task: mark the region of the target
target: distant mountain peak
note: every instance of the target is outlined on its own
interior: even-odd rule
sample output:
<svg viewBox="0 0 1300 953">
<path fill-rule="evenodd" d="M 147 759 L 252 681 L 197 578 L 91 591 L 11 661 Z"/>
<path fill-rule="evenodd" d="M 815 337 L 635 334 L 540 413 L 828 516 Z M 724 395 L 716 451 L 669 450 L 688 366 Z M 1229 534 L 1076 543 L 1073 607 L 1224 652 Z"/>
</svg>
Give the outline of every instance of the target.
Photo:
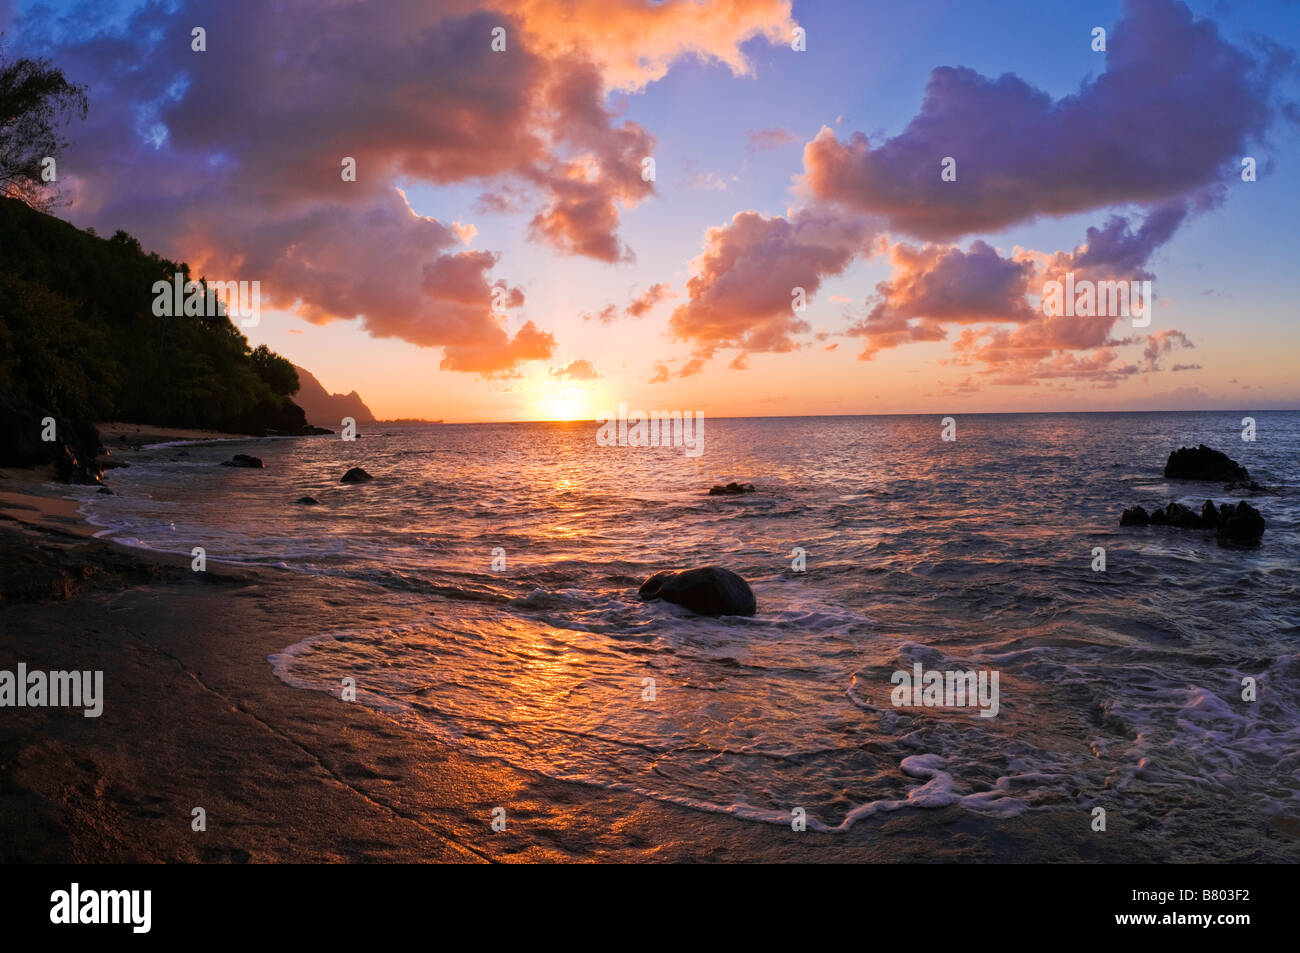
<svg viewBox="0 0 1300 953">
<path fill-rule="evenodd" d="M 353 417 L 359 425 L 375 423 L 375 417 L 355 389 L 346 394 L 330 394 L 313 375 L 303 367 L 294 365 L 299 377 L 300 388 L 293 399 L 305 412 L 308 422 L 315 426 L 339 430 L 343 417 Z"/>
</svg>

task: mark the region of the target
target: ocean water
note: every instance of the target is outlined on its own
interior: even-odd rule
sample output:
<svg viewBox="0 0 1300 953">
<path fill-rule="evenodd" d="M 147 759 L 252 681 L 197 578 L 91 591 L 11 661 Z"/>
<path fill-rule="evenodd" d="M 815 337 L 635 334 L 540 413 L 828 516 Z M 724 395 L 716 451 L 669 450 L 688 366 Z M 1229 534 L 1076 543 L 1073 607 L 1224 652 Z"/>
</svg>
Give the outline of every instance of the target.
<svg viewBox="0 0 1300 953">
<path fill-rule="evenodd" d="M 86 496 L 86 515 L 121 542 L 178 553 L 203 545 L 210 561 L 255 563 L 370 583 L 375 607 L 415 608 L 400 625 L 377 625 L 341 609 L 335 626 L 268 659 L 286 684 L 339 694 L 342 675 L 356 678 L 357 701 L 454 746 L 551 776 L 786 826 L 801 807 L 810 829 L 842 832 L 873 813 L 952 806 L 997 819 L 1048 808 L 1114 809 L 1201 857 L 1268 849 L 1269 831 L 1296 824 L 1300 806 L 1300 412 L 1256 412 L 1257 440 L 1241 440 L 1241 413 L 958 415 L 956 442 L 941 442 L 939 416 L 707 419 L 702 456 L 676 448 L 599 447 L 594 423 L 451 425 L 363 433 L 354 444 L 335 437 L 156 447 L 142 463 L 110 473 L 116 496 Z M 1160 475 L 1170 450 L 1203 442 L 1225 451 L 1276 493 L 1248 497 L 1269 524 L 1258 548 L 1223 548 L 1206 532 L 1118 526 L 1125 506 L 1244 498 L 1217 485 L 1167 481 Z M 755 588 L 757 617 L 704 619 L 665 602 L 640 603 L 636 587 L 655 570 L 713 563 L 734 569 Z M 920 663 L 925 670 L 997 671 L 1000 703 L 995 718 L 971 708 L 895 707 L 890 676 Z M 732 479 L 757 485 L 751 496 L 708 497 L 709 486 Z M 264 471 L 216 466 L 236 451 L 263 457 Z M 337 478 L 355 464 L 377 476 L 367 485 L 340 485 Z M 1257 701 L 1242 700 L 1245 677 L 1257 680 Z M 1106 571 L 1094 571 L 1094 547 L 1105 548 Z M 795 548 L 804 550 L 806 571 L 793 568 Z M 305 493 L 323 505 L 293 505 Z"/>
</svg>

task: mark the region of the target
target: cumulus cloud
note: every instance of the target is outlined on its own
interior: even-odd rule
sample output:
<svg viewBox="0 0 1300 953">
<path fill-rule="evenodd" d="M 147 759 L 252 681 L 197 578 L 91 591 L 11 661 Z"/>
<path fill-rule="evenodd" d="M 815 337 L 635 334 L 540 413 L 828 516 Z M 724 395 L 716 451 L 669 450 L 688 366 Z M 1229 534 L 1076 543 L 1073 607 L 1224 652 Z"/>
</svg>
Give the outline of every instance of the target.
<svg viewBox="0 0 1300 953">
<path fill-rule="evenodd" d="M 1008 383 L 1072 377 L 1109 387 L 1128 375 L 1160 368 L 1153 358 L 1126 358 L 1124 349 L 1145 342 L 1116 336 L 1117 317 L 1046 316 L 1035 300 L 1047 280 L 1150 281 L 1149 260 L 1191 215 L 1212 209 L 1224 199 L 1222 183 L 1250 142 L 1260 141 L 1287 105 L 1276 101 L 1282 57 L 1275 51 L 1256 60 L 1227 42 L 1209 20 L 1196 20 L 1178 0 L 1125 0 L 1123 18 L 1110 30 L 1105 71 L 1058 100 L 1010 73 L 992 80 L 966 68 L 940 67 L 932 72 L 921 109 L 901 133 L 874 145 L 859 133 L 843 142 L 827 127 L 806 145 L 799 185 L 808 202 L 803 209 L 772 218 L 748 211 L 709 231 L 687 287 L 690 301 L 674 310 L 669 330 L 695 346 L 694 359 L 680 373 L 692 373 L 720 347 L 746 352 L 791 350 L 808 326 L 789 308 L 792 285 L 814 293 L 824 278 L 843 272 L 855 257 L 870 255 L 872 236 L 903 233 L 928 241 L 922 246 L 880 238 L 895 269 L 847 332 L 865 340 L 861 358 L 913 342 L 951 340 L 956 363 L 983 362 L 986 374 Z M 982 240 L 962 249 L 949 243 L 967 234 L 1000 230 L 1013 224 L 1116 206 L 1140 207 L 1141 220 L 1113 213 L 1074 250 L 1050 252 L 1017 249 L 1006 257 Z M 939 163 L 947 155 L 957 159 L 957 181 L 942 182 Z"/>
<path fill-rule="evenodd" d="M 1104 73 L 1084 81 L 1076 93 L 1057 99 L 1010 73 L 991 79 L 965 67 L 940 67 L 932 71 L 920 111 L 902 132 L 873 146 L 861 132 L 842 142 L 826 127 L 804 149 L 804 184 L 813 197 L 886 218 L 890 229 L 937 242 L 999 229 L 1043 215 L 1058 216 L 1127 203 L 1156 204 L 1205 190 L 1214 191 L 1253 141 L 1260 139 L 1281 107 L 1273 100 L 1272 71 L 1223 39 L 1212 21 L 1194 20 L 1186 5 L 1175 0 L 1125 0 L 1123 17 L 1109 32 Z M 941 181 L 940 164 L 945 157 L 956 159 L 957 181 Z"/>
<path fill-rule="evenodd" d="M 633 300 L 624 311 L 626 315 L 633 318 L 641 318 L 651 310 L 657 303 L 672 296 L 671 286 L 667 283 L 660 282 L 653 285 L 645 292 Z"/>
<path fill-rule="evenodd" d="M 846 333 L 867 339 L 861 357 L 868 359 L 880 350 L 912 341 L 930 341 L 946 339 L 945 325 L 986 321 L 1026 323 L 1037 317 L 1026 298 L 1035 268 L 1031 261 L 1002 258 L 992 246 L 976 240 L 966 252 L 954 247 L 929 246 L 918 248 L 901 242 L 890 249 L 894 276 L 877 286 L 878 301 L 864 319 L 852 325 Z"/>
<path fill-rule="evenodd" d="M 1045 282 L 1074 274 L 1079 281 L 1134 281 L 1151 279 L 1145 268 L 1152 254 L 1173 232 L 1187 210 L 1163 206 L 1153 210 L 1137 228 L 1127 217 L 1115 216 L 1102 228 L 1088 228 L 1086 242 L 1069 252 L 1047 254 L 1021 249 L 1006 257 L 985 242 L 976 239 L 965 252 L 956 246 L 895 244 L 889 249 L 894 274 L 877 286 L 877 300 L 868 313 L 849 327 L 847 334 L 865 339 L 860 358 L 869 361 L 881 350 L 921 341 L 945 341 L 953 328 L 962 328 L 952 343 L 955 364 L 983 363 L 985 373 L 996 383 L 1017 384 L 1073 377 L 1108 387 L 1133 374 L 1160 371 L 1159 357 L 1178 347 L 1194 346 L 1180 330 L 1164 329 L 1142 336 L 1118 337 L 1125 314 L 1046 314 L 1040 301 Z M 1125 358 L 1123 349 L 1144 344 L 1142 364 Z"/>
<path fill-rule="evenodd" d="M 738 348 L 744 351 L 790 351 L 796 347 L 795 336 L 811 328 L 795 309 L 795 288 L 802 288 L 805 297 L 812 298 L 826 277 L 840 273 L 862 249 L 872 234 L 868 222 L 862 218 L 811 210 L 795 213 L 791 218 L 767 217 L 753 211 L 737 213 L 729 224 L 707 230 L 704 252 L 692 263 L 692 277 L 687 281 L 688 301 L 675 309 L 670 320 L 670 332 L 677 338 L 694 344 L 695 359 L 686 367 L 695 374 L 719 348 Z"/>
<path fill-rule="evenodd" d="M 549 376 L 562 380 L 576 380 L 581 381 L 598 379 L 602 376 L 588 360 L 578 359 L 560 369 L 552 368 L 549 372 Z"/>
<path fill-rule="evenodd" d="M 23 36 L 91 90 L 90 120 L 70 130 L 69 190 L 77 223 L 109 231 L 124 227 L 153 249 L 203 267 L 213 277 L 257 279 L 276 305 L 297 308 L 309 320 L 358 319 L 370 334 L 444 349 L 444 368 L 494 374 L 553 353 L 552 335 L 527 322 L 512 334 L 492 307 L 496 254 L 463 249 L 477 231 L 472 223 L 446 223 L 411 212 L 395 183 L 483 183 L 482 211 L 532 210 L 530 237 L 562 252 L 609 262 L 630 260 L 632 252 L 618 236 L 621 212 L 652 195 L 653 184 L 641 178 L 641 161 L 654 150 L 654 136 L 604 106 L 610 89 L 638 89 L 684 55 L 715 59 L 744 74 L 750 68 L 741 46 L 753 38 L 788 36 L 790 8 L 780 0 L 645 4 L 624 0 L 394 0 L 380 4 L 332 3 L 227 4 L 212 0 L 181 0 L 92 21 L 77 34 L 20 10 L 11 43 Z M 190 29 L 206 24 L 207 53 L 190 51 Z M 508 54 L 491 50 L 492 30 L 506 29 Z M 356 161 L 356 182 L 341 180 L 344 156 Z M 512 288 L 506 307 L 523 298 Z"/>
</svg>

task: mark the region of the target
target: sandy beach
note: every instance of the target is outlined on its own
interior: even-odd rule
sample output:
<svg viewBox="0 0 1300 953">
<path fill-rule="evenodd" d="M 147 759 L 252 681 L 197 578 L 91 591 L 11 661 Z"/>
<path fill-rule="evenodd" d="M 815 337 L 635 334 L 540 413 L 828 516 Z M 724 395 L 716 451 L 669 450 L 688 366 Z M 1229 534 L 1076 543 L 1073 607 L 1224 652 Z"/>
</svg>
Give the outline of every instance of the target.
<svg viewBox="0 0 1300 953">
<path fill-rule="evenodd" d="M 985 819 L 956 808 L 905 809 L 868 818 L 841 835 L 800 832 L 553 779 L 463 754 L 365 707 L 285 685 L 274 676 L 266 657 L 337 623 L 341 615 L 361 623 L 346 590 L 297 573 L 214 565 L 196 574 L 183 558 L 152 554 L 92 538 L 72 503 L 37 472 L 8 470 L 0 480 L 0 563 L 5 581 L 0 613 L 0 659 L 34 668 L 103 670 L 106 697 L 101 718 L 85 718 L 79 710 L 11 708 L 0 715 L 0 849 L 6 862 L 739 861 L 923 862 L 950 859 L 1072 861 L 1125 857 L 1161 860 L 1165 849 L 1116 817 L 1106 840 L 1088 836 L 1088 824 L 1074 811 L 1044 811 L 1007 819 Z M 506 808 L 507 830 L 494 833 L 490 823 L 495 807 Z M 195 807 L 206 811 L 207 831 L 190 828 Z M 455 612 L 455 605 L 432 601 L 427 614 Z M 141 441 L 183 439 L 164 431 L 141 436 Z M 949 848 L 933 850 L 937 829 Z M 129 464 L 130 449 L 114 454 Z"/>
</svg>

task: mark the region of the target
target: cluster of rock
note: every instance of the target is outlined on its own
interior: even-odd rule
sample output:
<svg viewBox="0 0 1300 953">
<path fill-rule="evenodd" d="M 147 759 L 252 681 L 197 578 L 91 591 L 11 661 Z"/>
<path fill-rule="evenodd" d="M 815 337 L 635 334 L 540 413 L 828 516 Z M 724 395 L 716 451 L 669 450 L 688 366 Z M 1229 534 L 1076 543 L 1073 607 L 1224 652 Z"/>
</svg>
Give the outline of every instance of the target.
<svg viewBox="0 0 1300 953">
<path fill-rule="evenodd" d="M 1123 512 L 1120 523 L 1126 526 L 1170 526 L 1187 529 L 1213 529 L 1220 540 L 1243 544 L 1258 543 L 1265 529 L 1265 520 L 1258 510 L 1245 501 L 1239 501 L 1235 506 L 1231 503 L 1216 504 L 1208 500 L 1203 503 L 1200 513 L 1178 502 L 1171 502 L 1163 509 L 1156 509 L 1149 514 L 1142 506 L 1130 507 Z"/>
<path fill-rule="evenodd" d="M 755 486 L 751 483 L 742 484 L 734 482 L 730 482 L 724 486 L 720 485 L 713 486 L 709 491 L 709 495 L 737 495 L 755 492 Z"/>
<path fill-rule="evenodd" d="M 1246 545 L 1258 545 L 1266 526 L 1262 513 L 1246 502 L 1216 504 L 1206 499 L 1199 512 L 1181 503 L 1173 502 L 1149 512 L 1141 506 L 1128 507 L 1120 517 L 1121 526 L 1169 526 L 1182 529 L 1213 530 L 1219 542 Z M 1203 445 L 1193 448 L 1181 448 L 1171 453 L 1164 469 L 1165 478 L 1209 482 L 1225 482 L 1225 489 L 1267 493 L 1267 489 L 1249 478 L 1248 471 L 1225 454 Z"/>
</svg>

